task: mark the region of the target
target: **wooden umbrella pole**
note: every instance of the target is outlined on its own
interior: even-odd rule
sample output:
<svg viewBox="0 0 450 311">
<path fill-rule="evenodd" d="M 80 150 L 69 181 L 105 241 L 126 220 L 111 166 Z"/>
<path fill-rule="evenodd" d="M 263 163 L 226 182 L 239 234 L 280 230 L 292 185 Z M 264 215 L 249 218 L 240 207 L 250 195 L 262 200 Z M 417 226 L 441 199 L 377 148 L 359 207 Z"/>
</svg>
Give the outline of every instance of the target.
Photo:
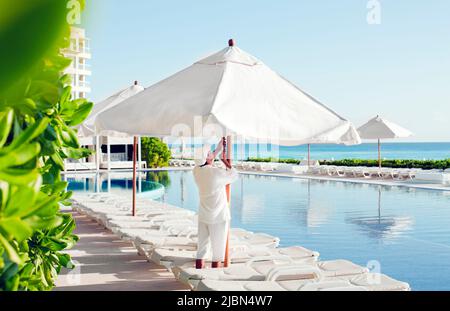
<svg viewBox="0 0 450 311">
<path fill-rule="evenodd" d="M 308 144 L 308 168 L 310 165 L 310 144 Z"/>
<path fill-rule="evenodd" d="M 378 139 L 378 159 L 379 169 L 381 169 L 381 152 L 380 139 Z"/>
<path fill-rule="evenodd" d="M 132 216 L 136 216 L 136 158 L 137 140 L 137 136 L 134 136 L 133 145 L 133 169 L 132 188 L 133 193 L 132 196 Z"/>
<path fill-rule="evenodd" d="M 230 165 L 232 164 L 231 162 L 232 144 L 232 140 L 231 136 L 227 136 L 227 149 L 223 151 L 222 155 L 224 160 L 227 160 Z M 228 267 L 230 265 L 229 248 L 230 227 L 230 224 L 228 224 L 228 229 L 226 245 L 225 249 L 224 266 L 224 267 Z M 231 189 L 230 184 L 226 184 L 226 192 L 228 204 L 229 208 L 231 209 L 230 201 L 231 199 Z"/>
</svg>

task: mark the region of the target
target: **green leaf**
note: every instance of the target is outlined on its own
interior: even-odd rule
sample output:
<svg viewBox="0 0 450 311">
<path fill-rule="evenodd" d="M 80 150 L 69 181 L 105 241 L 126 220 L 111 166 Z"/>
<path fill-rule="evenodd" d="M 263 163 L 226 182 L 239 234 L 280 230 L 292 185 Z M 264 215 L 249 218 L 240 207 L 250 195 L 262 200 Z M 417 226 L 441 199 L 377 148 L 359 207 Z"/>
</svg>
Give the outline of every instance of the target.
<svg viewBox="0 0 450 311">
<path fill-rule="evenodd" d="M 56 228 L 62 224 L 63 222 L 63 218 L 58 216 L 48 217 L 42 217 L 35 215 L 33 215 L 22 220 L 26 223 L 33 229 L 36 230 L 50 230 Z"/>
<path fill-rule="evenodd" d="M 38 197 L 32 207 L 26 210 L 26 213 L 20 214 L 21 218 L 26 218 L 35 215 L 44 217 L 45 216 L 50 216 L 55 213 L 55 205 L 56 207 L 56 211 L 58 210 L 56 202 L 58 201 L 58 197 L 56 196 L 48 196 L 48 195 L 41 192 L 39 192 Z"/>
<path fill-rule="evenodd" d="M 33 187 L 29 187 L 23 186 L 19 187 L 15 186 L 11 194 L 11 198 L 4 209 L 4 216 L 7 217 L 19 217 L 19 218 L 28 213 L 28 209 L 33 205 L 36 197 L 36 191 Z"/>
<path fill-rule="evenodd" d="M 50 156 L 50 157 L 53 161 L 54 162 L 54 166 L 55 164 L 59 170 L 64 170 L 64 164 L 63 160 L 59 154 L 57 153 L 55 153 Z"/>
<path fill-rule="evenodd" d="M 10 187 L 8 183 L 4 181 L 0 180 L 0 212 L 3 210 L 6 205 L 9 199 L 9 187 Z"/>
<path fill-rule="evenodd" d="M 25 98 L 24 100 L 17 102 L 18 103 L 14 105 L 14 108 L 18 109 L 22 112 L 21 113 L 29 115 L 34 115 L 36 108 L 37 107 L 35 102 L 30 98 Z"/>
<path fill-rule="evenodd" d="M 71 259 L 70 255 L 66 254 L 57 254 L 58 260 L 59 258 L 59 263 L 64 267 L 70 269 L 74 268 L 74 266 L 71 260 Z"/>
<path fill-rule="evenodd" d="M 37 143 L 33 143 L 31 144 L 27 144 L 23 145 L 15 150 L 11 151 L 8 153 L 0 152 L 0 170 L 6 167 L 10 167 L 22 165 L 28 162 L 34 158 L 39 154 L 40 150 L 40 145 Z"/>
<path fill-rule="evenodd" d="M 93 103 L 91 102 L 86 102 L 82 104 L 78 107 L 78 108 L 74 113 L 71 120 L 68 123 L 68 125 L 73 126 L 75 126 L 83 122 L 87 117 L 90 113 L 93 107 Z"/>
<path fill-rule="evenodd" d="M 67 105 L 65 104 L 70 101 L 71 93 L 71 88 L 72 87 L 68 86 L 66 87 L 65 87 L 62 93 L 59 101 L 60 101 L 61 106 Z"/>
<path fill-rule="evenodd" d="M 17 184 L 26 185 L 37 180 L 39 176 L 39 173 L 37 169 L 32 170 L 26 169 L 19 169 L 15 168 L 13 169 L 7 168 L 9 169 L 3 169 L 0 173 L 0 180 L 3 180 L 13 184 Z"/>
<path fill-rule="evenodd" d="M 75 132 L 71 128 L 64 125 L 61 130 L 60 132 L 61 138 L 65 145 L 74 148 L 79 148 L 79 145 L 77 136 Z"/>
<path fill-rule="evenodd" d="M 33 82 L 27 95 L 30 97 L 38 97 L 42 98 L 46 101 L 52 103 L 54 103 L 58 101 L 59 95 L 59 91 L 57 86 L 52 83 L 48 81 L 42 80 L 38 81 L 33 81 Z"/>
<path fill-rule="evenodd" d="M 76 159 L 86 158 L 87 157 L 94 153 L 95 153 L 95 151 L 90 149 L 84 148 L 64 148 L 63 150 L 67 158 Z"/>
<path fill-rule="evenodd" d="M 49 118 L 44 118 L 39 121 L 36 122 L 31 125 L 17 137 L 13 140 L 13 142 L 6 148 L 8 148 L 7 152 L 25 144 L 29 143 L 31 141 L 43 132 L 46 128 L 49 122 Z"/>
<path fill-rule="evenodd" d="M 70 85 L 72 83 L 72 79 L 71 75 L 67 74 L 63 74 L 65 75 L 62 75 L 60 79 L 60 83 L 64 85 Z"/>
<path fill-rule="evenodd" d="M 46 140 L 55 141 L 57 138 L 57 134 L 55 130 L 51 124 L 49 124 L 44 132 L 44 137 Z"/>
<path fill-rule="evenodd" d="M 44 238 L 41 245 L 44 247 L 48 248 L 49 250 L 56 251 L 60 251 L 66 248 L 67 247 L 67 243 L 65 241 L 54 238 Z"/>
<path fill-rule="evenodd" d="M 57 148 L 56 143 L 56 142 L 44 139 L 39 139 L 39 142 L 41 146 L 41 156 L 49 156 L 54 153 L 55 153 Z M 40 171 L 44 171 L 47 169 L 43 168 L 44 169 Z"/>
<path fill-rule="evenodd" d="M 5 283 L 14 277 L 14 275 L 16 275 L 19 269 L 18 263 L 10 262 L 2 269 L 0 276 L 0 284 L 4 284 Z"/>
<path fill-rule="evenodd" d="M 10 260 L 15 263 L 20 264 L 22 263 L 22 261 L 16 250 L 14 248 L 2 234 L 0 234 L 0 245 L 2 245 L 9 259 Z"/>
<path fill-rule="evenodd" d="M 8 137 L 9 132 L 10 132 L 13 121 L 14 115 L 14 110 L 10 108 L 6 110 L 1 112 L 0 113 L 0 149 L 4 145 Z"/>
<path fill-rule="evenodd" d="M 32 235 L 33 231 L 31 229 L 29 225 L 24 222 L 19 218 L 3 218 L 1 219 L 0 220 L 0 229 L 12 236 L 19 242 L 20 242 L 28 238 Z"/>
</svg>

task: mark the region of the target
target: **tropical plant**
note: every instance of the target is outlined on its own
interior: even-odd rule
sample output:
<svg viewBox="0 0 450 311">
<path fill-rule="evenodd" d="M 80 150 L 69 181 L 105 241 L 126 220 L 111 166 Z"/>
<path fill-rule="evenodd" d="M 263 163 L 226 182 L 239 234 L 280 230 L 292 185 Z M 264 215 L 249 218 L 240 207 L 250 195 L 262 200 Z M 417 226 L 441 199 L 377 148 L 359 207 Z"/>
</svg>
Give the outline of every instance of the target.
<svg viewBox="0 0 450 311">
<path fill-rule="evenodd" d="M 280 163 L 295 164 L 299 164 L 300 162 L 300 160 L 296 159 L 282 159 L 269 157 L 265 158 L 254 158 L 250 157 L 245 161 L 254 162 L 269 162 Z"/>
<path fill-rule="evenodd" d="M 161 139 L 153 137 L 141 137 L 142 157 L 147 163 L 147 167 L 155 168 L 158 167 L 168 166 L 168 162 L 171 157 L 171 152 L 167 145 Z"/>
<path fill-rule="evenodd" d="M 148 181 L 155 182 L 161 184 L 165 187 L 167 188 L 170 186 L 171 182 L 170 177 L 168 171 L 162 170 L 160 171 L 151 171 L 147 172 L 146 179 Z"/>
<path fill-rule="evenodd" d="M 7 1 L 0 0 L 0 67 L 3 71 L 0 75 L 0 290 L 50 290 L 54 285 L 56 278 L 62 267 L 72 268 L 70 256 L 60 251 L 71 247 L 78 239 L 72 232 L 75 226 L 72 216 L 61 212 L 60 205 L 69 205 L 71 192 L 66 191 L 67 183 L 62 180 L 60 174 L 64 167 L 64 160 L 68 158 L 84 158 L 91 152 L 80 147 L 73 127 L 81 123 L 87 116 L 92 108 L 93 104 L 84 99 L 71 100 L 70 76 L 63 74 L 63 70 L 70 64 L 70 60 L 62 56 L 61 49 L 68 47 L 70 28 L 66 21 L 67 1 L 63 0 Z"/>
</svg>

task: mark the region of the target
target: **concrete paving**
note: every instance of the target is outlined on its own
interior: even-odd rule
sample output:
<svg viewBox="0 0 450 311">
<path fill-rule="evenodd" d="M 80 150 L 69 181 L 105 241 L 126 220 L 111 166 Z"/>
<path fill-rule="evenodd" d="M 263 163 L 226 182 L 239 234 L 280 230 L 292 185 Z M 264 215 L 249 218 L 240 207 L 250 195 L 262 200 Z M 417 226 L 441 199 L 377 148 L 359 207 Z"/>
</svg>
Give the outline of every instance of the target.
<svg viewBox="0 0 450 311">
<path fill-rule="evenodd" d="M 131 242 L 123 241 L 96 222 L 86 216 L 73 212 L 77 225 L 76 233 L 80 239 L 74 248 L 67 252 L 78 265 L 74 270 L 63 269 L 56 283 L 55 291 L 104 291 L 108 290 L 131 291 L 156 291 L 179 290 L 188 290 L 188 288 L 176 281 L 172 273 L 168 272 L 165 268 L 149 262 L 143 257 L 138 255 Z"/>
</svg>

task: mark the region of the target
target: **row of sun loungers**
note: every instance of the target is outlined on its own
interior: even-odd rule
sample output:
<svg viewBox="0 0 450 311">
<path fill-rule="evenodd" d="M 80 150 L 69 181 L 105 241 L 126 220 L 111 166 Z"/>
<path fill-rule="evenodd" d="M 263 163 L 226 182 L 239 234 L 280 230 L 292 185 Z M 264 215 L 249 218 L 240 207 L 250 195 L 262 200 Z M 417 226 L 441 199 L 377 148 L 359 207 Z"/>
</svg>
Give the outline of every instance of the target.
<svg viewBox="0 0 450 311">
<path fill-rule="evenodd" d="M 270 172 L 279 173 L 289 173 L 297 175 L 303 174 L 336 177 L 359 178 L 373 178 L 382 179 L 405 180 L 411 180 L 415 178 L 415 176 L 423 170 L 411 169 L 380 168 L 376 167 L 352 167 L 323 165 L 318 165 L 317 161 L 311 161 L 309 167 L 306 161 L 302 161 L 299 165 L 258 162 L 243 162 L 236 164 L 237 168 L 243 171 Z"/>
<path fill-rule="evenodd" d="M 355 167 L 335 166 L 323 165 L 310 168 L 308 173 L 314 175 L 325 175 L 333 177 L 342 177 L 365 178 L 373 178 L 390 179 L 401 180 L 414 179 L 416 174 L 417 170 L 413 169 L 399 169 L 389 168 L 367 167 Z"/>
<path fill-rule="evenodd" d="M 279 247 L 279 238 L 262 233 L 256 233 L 233 227 L 230 232 L 230 252 L 231 264 L 228 268 L 205 269 L 199 270 L 194 268 L 195 264 L 197 241 L 197 215 L 191 211 L 159 202 L 141 198 L 137 199 L 137 216 L 130 216 L 131 204 L 129 199 L 117 195 L 101 194 L 77 194 L 74 200 L 73 208 L 79 212 L 88 215 L 122 238 L 133 242 L 139 254 L 172 272 L 178 281 L 189 286 L 192 290 L 205 291 L 223 291 L 230 290 L 251 291 L 256 290 L 279 291 L 291 290 L 299 291 L 336 290 L 352 290 L 369 291 L 387 290 L 404 291 L 410 289 L 408 283 L 400 282 L 382 274 L 369 272 L 366 268 L 345 260 L 335 260 L 319 261 L 319 253 L 300 246 Z"/>
<path fill-rule="evenodd" d="M 234 165 L 238 170 L 250 172 L 258 172 L 285 173 L 297 175 L 310 175 L 336 177 L 373 179 L 407 180 L 416 180 L 428 182 L 432 182 L 442 184 L 450 184 L 450 169 L 445 170 L 431 170 L 395 168 L 361 167 L 334 166 L 330 165 L 319 165 L 318 160 L 311 160 L 309 164 L 307 160 L 302 160 L 299 165 L 268 162 L 258 162 L 244 161 L 236 162 Z M 170 160 L 169 165 L 176 167 L 194 167 L 195 163 L 191 160 Z M 223 167 L 222 162 L 216 162 L 215 166 Z"/>
<path fill-rule="evenodd" d="M 195 161 L 191 160 L 172 159 L 171 159 L 169 162 L 169 166 L 176 167 L 194 167 L 195 165 Z"/>
</svg>

